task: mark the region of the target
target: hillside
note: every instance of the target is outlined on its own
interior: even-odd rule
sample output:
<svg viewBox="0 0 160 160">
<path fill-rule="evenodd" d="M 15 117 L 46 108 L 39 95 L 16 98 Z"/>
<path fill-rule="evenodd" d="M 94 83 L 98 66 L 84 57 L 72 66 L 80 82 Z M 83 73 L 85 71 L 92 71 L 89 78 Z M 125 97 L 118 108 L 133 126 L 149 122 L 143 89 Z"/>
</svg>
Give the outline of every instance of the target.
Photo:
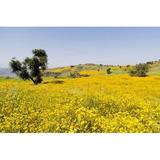
<svg viewBox="0 0 160 160">
<path fill-rule="evenodd" d="M 82 64 L 67 66 L 62 67 L 50 68 L 45 71 L 45 75 L 48 76 L 52 76 L 56 77 L 57 76 L 63 77 L 67 77 L 71 74 L 69 73 L 78 72 L 83 75 L 87 75 L 91 76 L 98 75 L 105 75 L 107 74 L 106 71 L 109 67 L 110 69 L 111 67 L 112 75 L 124 75 L 128 74 L 129 70 L 134 66 L 130 65 L 123 66 L 117 65 L 106 65 L 98 64 L 89 63 L 85 64 Z M 148 75 L 152 76 L 160 76 L 160 62 L 159 60 L 157 61 L 153 61 L 147 62 L 149 66 L 149 71 Z M 9 68 L 0 68 L 0 76 L 4 76 L 15 77 L 15 74 L 12 73 Z"/>
<path fill-rule="evenodd" d="M 108 65 L 95 64 L 87 63 L 89 64 L 85 64 L 73 65 L 75 66 L 71 65 L 71 66 L 60 67 L 49 69 L 45 72 L 50 73 L 51 73 L 52 76 L 52 73 L 57 74 L 58 74 L 63 77 L 65 77 L 69 75 L 70 73 L 74 72 L 78 72 L 83 75 L 93 76 L 94 75 L 105 75 L 107 74 L 106 71 L 109 67 L 110 69 L 111 67 L 112 75 L 123 74 L 127 74 L 128 72 L 131 68 L 131 66 L 122 66 L 116 65 L 118 66 Z"/>
<path fill-rule="evenodd" d="M 159 75 L 160 77 L 160 61 L 154 61 L 153 64 L 149 64 L 149 75 Z"/>
<path fill-rule="evenodd" d="M 49 69 L 45 72 L 56 74 L 61 76 L 62 77 L 67 77 L 71 72 L 75 72 L 76 71 L 80 73 L 81 74 L 88 74 L 89 76 L 98 75 L 105 75 L 107 74 L 106 71 L 108 68 L 111 68 L 112 75 L 119 75 L 124 74 L 122 75 L 128 74 L 128 73 L 132 68 L 134 66 L 130 65 L 123 66 L 117 65 L 109 65 L 95 64 L 90 63 L 86 64 L 82 64 L 71 66 L 60 67 Z M 148 75 L 151 75 L 160 76 L 160 61 L 150 61 L 152 62 L 147 62 L 149 66 L 149 70 Z"/>
</svg>

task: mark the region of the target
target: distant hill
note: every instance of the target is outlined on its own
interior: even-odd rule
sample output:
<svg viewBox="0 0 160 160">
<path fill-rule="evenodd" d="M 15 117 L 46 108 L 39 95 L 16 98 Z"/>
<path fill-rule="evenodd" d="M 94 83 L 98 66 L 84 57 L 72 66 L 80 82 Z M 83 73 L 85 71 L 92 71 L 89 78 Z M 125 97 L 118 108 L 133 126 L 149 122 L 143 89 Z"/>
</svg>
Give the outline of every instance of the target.
<svg viewBox="0 0 160 160">
<path fill-rule="evenodd" d="M 63 75 L 67 75 L 69 72 L 73 72 L 76 71 L 81 72 L 90 70 L 99 71 L 95 73 L 98 74 L 106 74 L 106 70 L 107 68 L 111 68 L 112 72 L 112 74 L 128 74 L 129 70 L 134 66 L 132 65 L 109 65 L 99 64 L 88 63 L 84 64 L 81 64 L 68 66 L 52 68 L 49 69 L 45 72 L 62 73 Z M 152 61 L 146 62 L 149 66 L 149 71 L 148 75 L 159 75 L 160 77 L 160 60 L 156 60 L 158 61 Z"/>
<path fill-rule="evenodd" d="M 65 77 L 65 76 L 69 75 L 70 72 L 78 71 L 79 72 L 85 73 L 85 71 L 97 71 L 94 73 L 99 74 L 106 74 L 106 69 L 110 67 L 113 73 L 111 74 L 128 74 L 128 71 L 134 66 L 128 65 L 122 65 L 124 66 L 118 65 L 107 65 L 99 64 L 87 63 L 85 64 L 81 64 L 68 66 L 52 68 L 47 69 L 46 72 L 51 73 L 56 73 L 60 74 Z M 156 61 L 152 61 L 146 62 L 149 66 L 149 71 L 148 75 L 156 75 L 160 76 L 160 60 Z M 8 68 L 0 68 L 0 76 L 11 77 L 15 77 L 16 75 L 12 73 L 10 69 Z"/>
<path fill-rule="evenodd" d="M 69 73 L 79 72 L 82 76 L 97 75 L 103 75 L 107 74 L 106 71 L 109 68 L 111 68 L 112 72 L 112 74 L 128 74 L 129 69 L 133 66 L 128 65 L 126 66 L 114 65 L 116 66 L 112 65 L 95 64 L 91 63 L 85 63 L 87 64 L 82 64 L 67 66 L 61 67 L 51 68 L 46 71 L 46 76 L 57 76 L 57 75 L 61 77 L 67 77 L 71 74 Z"/>
</svg>

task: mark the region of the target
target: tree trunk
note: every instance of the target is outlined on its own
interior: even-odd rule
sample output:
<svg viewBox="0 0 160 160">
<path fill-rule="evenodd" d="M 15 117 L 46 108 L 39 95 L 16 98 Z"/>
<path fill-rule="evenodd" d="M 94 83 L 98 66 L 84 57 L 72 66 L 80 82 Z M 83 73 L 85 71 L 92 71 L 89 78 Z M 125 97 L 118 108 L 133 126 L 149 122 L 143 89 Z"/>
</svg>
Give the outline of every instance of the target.
<svg viewBox="0 0 160 160">
<path fill-rule="evenodd" d="M 31 77 L 30 78 L 35 85 L 37 85 L 36 81 Z"/>
</svg>

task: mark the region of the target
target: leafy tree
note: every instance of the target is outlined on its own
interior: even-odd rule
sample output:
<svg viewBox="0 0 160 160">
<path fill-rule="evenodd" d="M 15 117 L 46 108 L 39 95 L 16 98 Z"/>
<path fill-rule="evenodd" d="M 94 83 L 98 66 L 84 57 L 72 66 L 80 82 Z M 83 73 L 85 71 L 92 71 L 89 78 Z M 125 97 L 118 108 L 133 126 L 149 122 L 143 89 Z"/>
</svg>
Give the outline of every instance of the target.
<svg viewBox="0 0 160 160">
<path fill-rule="evenodd" d="M 48 57 L 45 50 L 39 49 L 35 49 L 31 52 L 33 53 L 33 57 L 29 58 L 28 56 L 23 62 L 21 62 L 15 58 L 12 59 L 9 63 L 9 64 L 11 68 L 13 73 L 14 73 L 18 76 L 24 80 L 32 80 L 33 83 L 37 85 L 37 84 L 41 83 L 43 79 L 42 78 L 42 73 L 47 67 Z"/>
<path fill-rule="evenodd" d="M 132 76 L 144 77 L 147 76 L 147 73 L 149 70 L 148 64 L 144 63 L 139 63 L 141 64 L 137 64 L 134 68 L 133 66 L 133 69 L 128 73 Z"/>
<path fill-rule="evenodd" d="M 109 68 L 106 70 L 107 74 L 111 74 L 112 73 L 111 68 Z"/>
</svg>

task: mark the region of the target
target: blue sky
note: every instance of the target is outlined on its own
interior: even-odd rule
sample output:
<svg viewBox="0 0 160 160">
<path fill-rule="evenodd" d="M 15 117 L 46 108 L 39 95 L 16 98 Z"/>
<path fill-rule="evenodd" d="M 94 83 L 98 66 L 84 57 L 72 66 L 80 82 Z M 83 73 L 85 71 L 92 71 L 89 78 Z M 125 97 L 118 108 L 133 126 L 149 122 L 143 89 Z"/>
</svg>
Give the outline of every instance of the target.
<svg viewBox="0 0 160 160">
<path fill-rule="evenodd" d="M 110 64 L 135 64 L 141 62 L 145 62 L 151 60 L 155 60 L 160 59 L 160 28 L 153 28 L 127 27 L 129 28 L 121 27 L 68 27 L 52 27 L 48 28 L 32 27 L 21 27 L 17 28 L 11 27 L 0 27 L 0 67 L 8 67 L 8 62 L 12 57 L 16 57 L 21 60 L 26 57 L 32 55 L 32 49 L 40 48 L 45 49 L 48 55 L 49 59 L 49 67 L 61 66 L 79 64 L 87 63 Z"/>
</svg>

